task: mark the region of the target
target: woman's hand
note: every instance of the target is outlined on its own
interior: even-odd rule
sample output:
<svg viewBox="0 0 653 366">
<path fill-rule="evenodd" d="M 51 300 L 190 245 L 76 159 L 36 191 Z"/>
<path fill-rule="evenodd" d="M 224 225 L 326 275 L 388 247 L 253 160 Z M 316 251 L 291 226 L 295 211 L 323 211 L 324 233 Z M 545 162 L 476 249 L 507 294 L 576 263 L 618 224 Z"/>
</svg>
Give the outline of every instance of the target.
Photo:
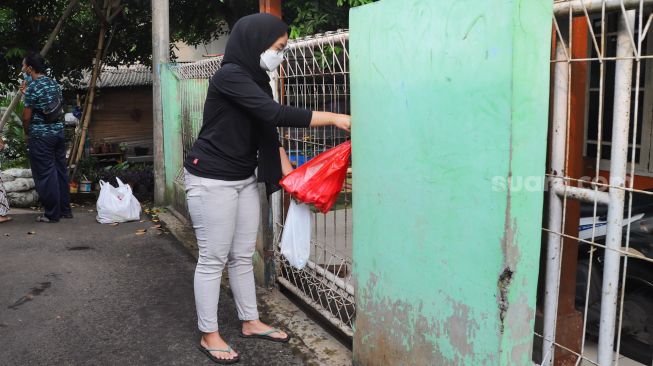
<svg viewBox="0 0 653 366">
<path fill-rule="evenodd" d="M 338 114 L 336 119 L 335 120 L 333 125 L 339 128 L 348 132 L 350 132 L 351 126 L 351 117 L 350 115 Z"/>
<path fill-rule="evenodd" d="M 20 90 L 24 95 L 27 85 L 25 81 L 23 81 L 20 87 Z"/>
<path fill-rule="evenodd" d="M 328 112 L 317 111 L 313 111 L 311 120 L 310 127 L 314 127 L 329 126 L 331 125 L 346 131 L 350 133 L 351 125 L 351 116 L 344 114 L 339 114 Z"/>
</svg>

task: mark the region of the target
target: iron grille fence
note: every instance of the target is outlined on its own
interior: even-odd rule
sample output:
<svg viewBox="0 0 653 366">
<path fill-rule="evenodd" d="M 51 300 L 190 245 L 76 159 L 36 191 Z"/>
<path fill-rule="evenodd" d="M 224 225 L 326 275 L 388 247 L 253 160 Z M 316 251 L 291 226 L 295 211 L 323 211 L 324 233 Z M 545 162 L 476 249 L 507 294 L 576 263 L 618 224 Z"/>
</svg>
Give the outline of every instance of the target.
<svg viewBox="0 0 653 366">
<path fill-rule="evenodd" d="M 318 311 L 347 335 L 351 336 L 355 312 L 354 287 L 352 280 L 352 205 L 351 174 L 348 179 L 338 201 L 332 210 L 326 214 L 314 211 L 310 258 L 307 266 L 301 270 L 291 267 L 280 253 L 280 239 L 289 202 L 288 195 L 278 194 L 273 198 L 274 250 L 277 267 L 278 282 Z M 350 106 L 348 56 L 348 31 L 339 31 L 330 33 L 320 34 L 290 42 L 289 49 L 284 62 L 273 78 L 278 99 L 283 104 L 315 110 L 349 114 Z M 300 166 L 318 154 L 347 140 L 349 136 L 333 126 L 303 129 L 293 128 L 280 128 L 280 134 L 291 161 L 295 166 Z"/>
<path fill-rule="evenodd" d="M 554 49 L 552 57 L 552 80 L 550 161 L 547 171 L 548 221 L 543 229 L 547 243 L 543 256 L 546 269 L 540 301 L 543 305 L 543 322 L 536 329 L 536 345 L 541 341 L 542 353 L 534 357 L 543 365 L 614 365 L 635 362 L 651 366 L 653 355 L 653 245 L 651 209 L 653 185 L 647 186 L 650 169 L 653 88 L 651 27 L 653 2 L 646 0 L 571 0 L 554 2 Z M 579 123 L 584 134 L 580 150 L 575 135 Z M 564 314 L 563 309 L 570 306 L 572 311 Z"/>
</svg>

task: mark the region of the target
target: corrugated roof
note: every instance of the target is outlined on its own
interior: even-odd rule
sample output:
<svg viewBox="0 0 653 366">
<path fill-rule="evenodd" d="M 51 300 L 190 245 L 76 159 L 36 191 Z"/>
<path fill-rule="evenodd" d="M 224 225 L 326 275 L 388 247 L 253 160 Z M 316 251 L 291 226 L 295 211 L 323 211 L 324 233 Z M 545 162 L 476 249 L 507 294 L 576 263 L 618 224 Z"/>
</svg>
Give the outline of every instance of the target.
<svg viewBox="0 0 653 366">
<path fill-rule="evenodd" d="M 107 67 L 108 66 L 103 67 L 97 82 L 97 88 L 107 88 L 128 87 L 152 85 L 152 72 L 149 67 L 142 65 L 133 65 L 131 66 Z M 82 80 L 76 87 L 79 89 L 86 89 L 90 81 L 92 71 L 88 70 L 83 73 L 84 76 Z"/>
</svg>

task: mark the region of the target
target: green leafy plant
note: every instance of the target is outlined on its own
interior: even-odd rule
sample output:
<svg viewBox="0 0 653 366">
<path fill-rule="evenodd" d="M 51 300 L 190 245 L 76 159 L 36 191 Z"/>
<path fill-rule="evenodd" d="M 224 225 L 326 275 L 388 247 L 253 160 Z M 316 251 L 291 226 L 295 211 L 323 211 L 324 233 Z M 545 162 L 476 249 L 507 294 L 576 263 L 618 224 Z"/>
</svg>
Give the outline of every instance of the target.
<svg viewBox="0 0 653 366">
<path fill-rule="evenodd" d="M 363 5 L 376 1 L 377 0 L 337 0 L 337 4 L 338 6 L 342 6 L 346 4 L 352 7 Z"/>
<path fill-rule="evenodd" d="M 318 6 L 313 3 L 309 3 L 302 7 L 297 9 L 297 15 L 290 27 L 291 31 L 289 37 L 292 38 L 296 38 L 315 33 L 328 22 L 328 15 L 320 12 Z"/>
<path fill-rule="evenodd" d="M 377 0 L 338 0 L 334 2 L 333 0 L 284 0 L 282 4 L 284 20 L 290 25 L 290 32 L 289 36 L 293 39 L 327 31 L 331 31 L 343 28 L 348 28 L 348 12 L 350 8 L 370 3 Z"/>
<path fill-rule="evenodd" d="M 77 172 L 75 178 L 80 179 L 85 178 L 92 181 L 96 180 L 98 176 L 97 169 L 97 165 L 98 161 L 96 157 L 87 157 L 79 160 L 77 164 Z"/>
<path fill-rule="evenodd" d="M 111 166 L 108 166 L 104 169 L 107 171 L 117 172 L 127 170 L 130 166 L 129 162 L 128 161 L 124 161 L 126 162 L 119 163 L 115 165 Z"/>
<path fill-rule="evenodd" d="M 25 138 L 25 134 L 20 120 L 17 115 L 22 115 L 22 111 L 24 107 L 23 103 L 21 101 L 16 108 L 16 115 L 10 117 L 3 129 L 2 134 L 5 144 L 5 149 L 0 154 L 0 159 L 3 169 L 14 168 L 25 168 L 29 167 L 29 161 L 27 149 L 27 144 Z M 6 107 L 10 105 L 12 94 L 0 99 L 0 107 Z"/>
<path fill-rule="evenodd" d="M 70 0 L 1 0 L 0 5 L 0 82 L 13 82 L 17 79 L 21 66 L 21 61 L 27 51 L 38 51 L 48 38 Z M 172 43 L 183 41 L 191 45 L 209 43 L 219 37 L 226 35 L 235 22 L 241 17 L 258 11 L 258 0 L 170 0 L 170 39 Z M 101 22 L 97 15 L 105 1 L 82 0 L 61 28 L 54 45 L 46 57 L 49 68 L 48 74 L 58 80 L 72 79 L 75 83 L 82 77 L 81 71 L 91 67 L 97 46 Z M 152 0 L 110 0 L 122 5 L 122 11 L 116 14 L 104 41 L 107 46 L 105 64 L 109 66 L 136 64 L 150 65 L 152 52 L 151 20 L 152 16 Z"/>
</svg>

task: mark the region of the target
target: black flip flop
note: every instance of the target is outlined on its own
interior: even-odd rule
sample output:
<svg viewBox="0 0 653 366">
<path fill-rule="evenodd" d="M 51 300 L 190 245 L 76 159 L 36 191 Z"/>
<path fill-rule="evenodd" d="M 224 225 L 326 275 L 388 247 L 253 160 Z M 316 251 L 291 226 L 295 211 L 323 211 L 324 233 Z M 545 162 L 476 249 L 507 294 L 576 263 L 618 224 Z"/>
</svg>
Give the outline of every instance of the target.
<svg viewBox="0 0 653 366">
<path fill-rule="evenodd" d="M 255 338 L 267 340 L 280 343 L 288 343 L 291 337 L 288 333 L 285 338 L 276 338 L 269 335 L 273 333 L 282 332 L 278 329 L 275 328 L 263 333 L 262 333 L 247 335 L 241 333 L 240 337 L 243 338 Z"/>
<path fill-rule="evenodd" d="M 239 355 L 232 359 L 221 359 L 214 356 L 211 352 L 218 352 L 229 353 L 234 350 L 230 347 L 226 349 L 209 349 L 199 345 L 198 349 L 203 353 L 211 360 L 216 363 L 225 365 L 238 363 L 241 360 Z"/>
</svg>

